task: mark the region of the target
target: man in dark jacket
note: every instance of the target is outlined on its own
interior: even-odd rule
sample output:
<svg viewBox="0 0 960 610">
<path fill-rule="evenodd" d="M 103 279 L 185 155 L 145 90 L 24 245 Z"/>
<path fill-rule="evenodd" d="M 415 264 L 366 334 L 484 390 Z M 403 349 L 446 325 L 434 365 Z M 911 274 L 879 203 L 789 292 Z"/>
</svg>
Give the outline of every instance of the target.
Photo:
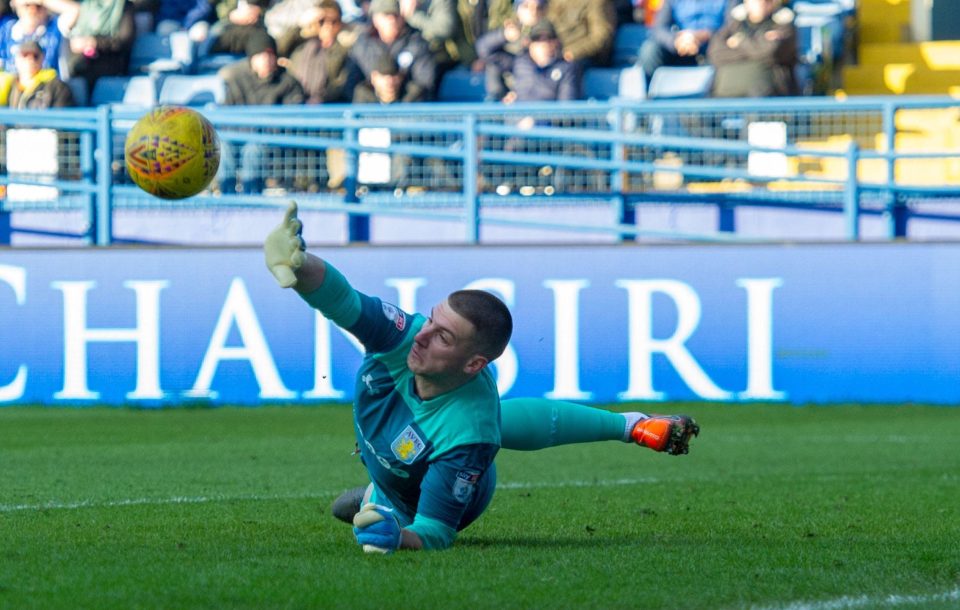
<svg viewBox="0 0 960 610">
<path fill-rule="evenodd" d="M 797 39 L 793 10 L 780 6 L 779 0 L 744 0 L 743 4 L 734 7 L 726 23 L 713 37 L 708 48 L 707 59 L 716 69 L 712 95 L 718 97 L 760 97 L 797 95 L 798 89 L 794 73 L 797 63 Z"/>
<path fill-rule="evenodd" d="M 347 103 L 353 98 L 353 90 L 360 78 L 359 68 L 349 53 L 349 49 L 338 38 L 343 28 L 341 10 L 336 0 L 322 0 L 313 13 L 312 19 L 316 26 L 317 35 L 298 47 L 290 59 L 288 67 L 289 71 L 300 83 L 306 95 L 306 104 L 332 103 Z"/>
<path fill-rule="evenodd" d="M 219 73 L 226 83 L 226 105 L 265 105 L 302 104 L 305 98 L 303 90 L 298 81 L 277 64 L 276 42 L 265 32 L 250 38 L 246 48 L 247 59 L 239 61 L 224 68 Z M 249 142 L 241 147 L 240 182 L 244 193 L 258 193 L 263 185 L 261 164 L 264 148 L 260 144 Z M 236 193 L 237 179 L 236 165 L 229 142 L 221 141 L 221 162 L 217 177 L 223 191 L 227 193 Z"/>
<path fill-rule="evenodd" d="M 260 105 L 303 104 L 305 97 L 301 84 L 283 68 L 278 65 L 275 41 L 265 32 L 251 38 L 246 47 L 247 58 L 222 69 L 220 73 L 226 84 L 226 105 Z"/>
<path fill-rule="evenodd" d="M 369 79 L 380 63 L 384 48 L 395 61 L 406 83 L 405 92 L 402 102 L 428 101 L 433 99 L 437 86 L 437 65 L 429 46 L 417 31 L 407 26 L 401 14 L 398 0 L 373 0 L 370 8 L 372 27 L 359 37 L 350 54 L 356 61 L 365 79 Z"/>
<path fill-rule="evenodd" d="M 543 19 L 531 28 L 526 53 L 517 58 L 514 65 L 514 90 L 503 100 L 507 102 L 560 101 L 568 101 L 577 99 L 579 94 L 579 86 L 576 66 L 563 58 L 561 44 L 554 26 L 549 20 Z"/>
<path fill-rule="evenodd" d="M 74 106 L 74 101 L 70 88 L 58 78 L 55 70 L 42 67 L 44 56 L 43 48 L 35 41 L 27 41 L 19 45 L 15 55 L 17 74 L 0 72 L 0 106 L 21 109 L 46 109 Z"/>
</svg>

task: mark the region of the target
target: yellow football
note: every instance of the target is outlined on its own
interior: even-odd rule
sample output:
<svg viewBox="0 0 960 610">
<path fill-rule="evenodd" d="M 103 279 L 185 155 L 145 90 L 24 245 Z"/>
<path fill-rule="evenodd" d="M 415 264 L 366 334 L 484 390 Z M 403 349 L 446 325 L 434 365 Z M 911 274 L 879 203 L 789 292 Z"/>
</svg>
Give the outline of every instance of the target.
<svg viewBox="0 0 960 610">
<path fill-rule="evenodd" d="M 179 106 L 159 106 L 140 118 L 129 132 L 125 141 L 125 162 L 128 174 L 135 183 L 146 192 L 165 199 L 183 199 L 197 194 L 207 187 L 216 174 L 220 160 L 220 147 L 218 137 L 211 123 L 197 111 Z"/>
</svg>

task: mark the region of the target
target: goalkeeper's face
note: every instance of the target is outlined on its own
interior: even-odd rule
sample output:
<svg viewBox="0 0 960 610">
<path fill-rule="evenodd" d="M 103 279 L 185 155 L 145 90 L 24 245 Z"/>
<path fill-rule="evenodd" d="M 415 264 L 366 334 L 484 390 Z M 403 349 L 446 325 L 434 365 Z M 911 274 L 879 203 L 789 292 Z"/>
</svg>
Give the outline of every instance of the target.
<svg viewBox="0 0 960 610">
<path fill-rule="evenodd" d="M 408 368 L 416 375 L 436 380 L 451 380 L 463 377 L 471 377 L 481 370 L 488 360 L 479 355 L 476 348 L 476 330 L 471 322 L 456 312 L 444 301 L 432 309 L 430 317 L 415 336 L 413 345 L 407 357 Z"/>
</svg>

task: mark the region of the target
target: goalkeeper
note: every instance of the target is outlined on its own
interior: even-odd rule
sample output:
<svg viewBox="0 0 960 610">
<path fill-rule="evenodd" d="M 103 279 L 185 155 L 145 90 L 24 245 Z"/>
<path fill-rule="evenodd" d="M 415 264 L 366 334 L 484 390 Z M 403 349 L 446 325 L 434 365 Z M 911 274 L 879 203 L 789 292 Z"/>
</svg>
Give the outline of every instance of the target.
<svg viewBox="0 0 960 610">
<path fill-rule="evenodd" d="M 403 312 L 394 306 L 356 291 L 331 264 L 307 252 L 295 201 L 291 202 L 282 222 L 265 238 L 265 263 L 283 288 L 293 287 L 308 304 L 351 333 L 365 346 L 366 354 L 358 372 L 354 402 L 354 422 L 358 447 L 371 484 L 349 491 L 334 502 L 333 511 L 337 518 L 353 523 L 356 540 L 367 552 L 391 552 L 398 549 L 442 549 L 451 546 L 457 533 L 479 517 L 491 501 L 496 484 L 495 456 L 500 448 L 531 450 L 571 443 L 619 439 L 673 455 L 687 453 L 689 439 L 700 429 L 688 416 L 648 416 L 641 413 L 618 413 L 566 402 L 543 399 L 513 399 L 500 402 L 496 384 L 488 365 L 503 353 L 512 333 L 511 313 L 493 294 L 476 290 L 457 290 L 432 309 L 429 317 Z"/>
</svg>

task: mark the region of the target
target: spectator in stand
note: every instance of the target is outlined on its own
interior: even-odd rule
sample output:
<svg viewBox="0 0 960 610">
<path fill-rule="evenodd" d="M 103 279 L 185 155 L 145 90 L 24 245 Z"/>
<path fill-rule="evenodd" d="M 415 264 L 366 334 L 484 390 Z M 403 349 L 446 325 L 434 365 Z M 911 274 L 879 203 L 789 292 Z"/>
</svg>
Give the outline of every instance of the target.
<svg viewBox="0 0 960 610">
<path fill-rule="evenodd" d="M 576 62 L 581 69 L 584 65 L 608 65 L 617 24 L 615 11 L 612 0 L 549 0 L 546 16 L 556 30 L 562 47 L 563 59 L 568 62 Z"/>
<path fill-rule="evenodd" d="M 225 105 L 289 105 L 302 104 L 305 98 L 303 90 L 298 81 L 278 65 L 275 41 L 264 32 L 250 37 L 246 50 L 247 58 L 220 70 L 220 74 L 226 85 Z M 241 149 L 240 183 L 243 192 L 247 194 L 261 192 L 263 185 L 261 163 L 264 156 L 264 147 L 260 143 L 247 142 Z M 236 166 L 231 146 L 225 139 L 221 144 L 221 162 L 217 178 L 223 192 L 232 193 L 237 192 L 237 177 Z"/>
<path fill-rule="evenodd" d="M 489 101 L 501 101 L 512 87 L 514 63 L 517 57 L 525 54 L 531 28 L 544 17 L 546 0 L 515 0 L 515 15 L 505 22 L 503 27 L 487 32 L 476 42 L 476 50 L 484 69 L 486 94 Z"/>
<path fill-rule="evenodd" d="M 658 10 L 651 28 L 649 36 L 640 49 L 640 62 L 649 82 L 655 70 L 661 66 L 694 66 L 705 60 L 704 56 L 707 44 L 714 33 L 723 25 L 731 0 L 665 0 Z"/>
<path fill-rule="evenodd" d="M 128 72 L 131 51 L 136 34 L 136 30 L 134 5 L 127 0 L 81 0 L 76 24 L 69 30 L 69 52 L 67 58 L 67 66 L 70 77 L 83 77 L 87 82 L 88 90 L 92 91 L 96 80 L 102 76 L 122 76 Z"/>
<path fill-rule="evenodd" d="M 407 26 L 401 14 L 399 0 L 373 0 L 370 6 L 371 21 L 372 25 L 365 33 L 361 34 L 351 50 L 351 55 L 355 60 L 366 80 L 370 80 L 373 73 L 381 63 L 382 54 L 385 48 L 396 63 L 405 83 L 404 101 L 411 102 L 432 100 L 435 94 L 437 82 L 437 70 L 435 60 L 428 44 L 417 31 Z"/>
<path fill-rule="evenodd" d="M 383 53 L 377 63 L 375 68 L 368 79 L 358 84 L 354 91 L 353 103 L 373 103 L 388 104 L 404 102 L 409 81 L 401 71 L 395 60 L 387 53 Z"/>
<path fill-rule="evenodd" d="M 226 105 L 276 105 L 303 104 L 305 99 L 304 92 L 299 82 L 282 67 L 278 63 L 275 41 L 265 32 L 251 37 L 245 50 L 247 58 L 222 69 L 220 73 L 226 85 Z"/>
<path fill-rule="evenodd" d="M 268 33 L 276 41 L 278 49 L 278 56 L 282 58 L 289 58 L 295 50 L 306 41 L 315 37 L 317 33 L 313 27 L 318 0 L 280 0 L 274 2 L 266 11 L 264 15 L 264 23 Z"/>
<path fill-rule="evenodd" d="M 219 9 L 225 12 L 225 16 L 212 26 L 209 36 L 214 39 L 209 49 L 209 53 L 245 54 L 248 43 L 252 40 L 262 40 L 262 35 L 268 35 L 264 22 L 264 13 L 270 4 L 270 0 L 239 0 L 234 8 L 226 8 L 230 3 L 220 5 Z"/>
<path fill-rule="evenodd" d="M 530 29 L 526 53 L 517 57 L 514 67 L 514 89 L 504 97 L 504 102 L 565 101 L 576 100 L 579 96 L 579 84 L 576 66 L 570 61 L 565 59 L 557 31 L 548 19 L 542 19 Z"/>
<path fill-rule="evenodd" d="M 430 46 L 436 60 L 438 71 L 438 79 L 445 72 L 458 64 L 469 66 L 477 58 L 473 46 L 468 43 L 461 18 L 458 13 L 455 0 L 399 0 L 401 14 L 407 24 L 418 31 Z"/>
<path fill-rule="evenodd" d="M 724 26 L 714 34 L 707 51 L 707 59 L 716 69 L 712 94 L 717 97 L 760 97 L 797 95 L 798 88 L 795 76 L 797 61 L 797 36 L 793 11 L 781 5 L 780 0 L 744 0 L 742 4 L 733 8 Z"/>
<path fill-rule="evenodd" d="M 288 58 L 305 42 L 313 39 L 318 35 L 316 19 L 316 13 L 322 0 L 277 0 L 267 9 L 264 19 L 267 31 L 277 42 L 279 58 Z M 341 26 L 350 23 L 363 16 L 362 10 L 351 0 L 340 0 L 339 5 Z M 353 31 L 341 27 L 346 40 Z"/>
<path fill-rule="evenodd" d="M 281 0 L 270 7 L 265 16 L 265 23 L 268 32 L 277 41 L 278 55 L 282 58 L 290 58 L 296 50 L 307 41 L 315 39 L 319 34 L 319 26 L 317 15 L 322 0 Z M 337 1 L 340 12 L 340 41 L 347 47 L 351 47 L 359 32 L 352 26 L 344 9 L 344 5 L 351 6 L 351 2 Z M 360 9 L 353 5 L 351 10 L 360 15 Z"/>
<path fill-rule="evenodd" d="M 209 0 L 160 0 L 155 18 L 157 22 L 155 29 L 158 34 L 167 35 L 175 31 L 184 30 L 188 31 L 190 39 L 197 43 L 205 41 L 209 33 L 210 24 L 215 18 L 213 6 Z"/>
<path fill-rule="evenodd" d="M 0 24 L 0 58 L 3 70 L 12 73 L 16 72 L 16 50 L 18 45 L 27 41 L 36 41 L 43 50 L 43 67 L 53 69 L 59 73 L 59 61 L 63 39 L 75 23 L 79 10 L 79 4 L 73 0 L 13 0 L 11 5 L 16 13 L 16 18 L 7 20 Z"/>
<path fill-rule="evenodd" d="M 527 52 L 517 57 L 514 66 L 513 89 L 503 99 L 503 103 L 528 102 L 565 101 L 578 99 L 579 93 L 578 65 L 563 59 L 562 46 L 555 28 L 548 19 L 542 19 L 531 28 L 528 37 Z M 504 184 L 497 188 L 498 193 L 504 188 L 510 189 L 516 186 L 526 190 L 538 183 L 540 174 L 553 175 L 553 179 L 559 178 L 559 169 L 550 168 L 549 172 L 529 166 L 516 167 L 514 179 L 518 182 L 512 185 Z M 510 137 L 503 146 L 505 152 L 537 153 L 539 144 L 535 141 L 522 137 Z M 525 115 L 516 122 L 516 127 L 521 133 L 538 125 L 549 126 L 551 122 Z"/>
<path fill-rule="evenodd" d="M 482 36 L 491 31 L 503 27 L 506 22 L 514 18 L 514 0 L 457 0 L 457 11 L 463 25 L 464 34 L 467 44 L 475 47 L 476 43 Z"/>
<path fill-rule="evenodd" d="M 355 88 L 362 78 L 359 68 L 349 52 L 354 38 L 345 34 L 341 7 L 336 0 L 320 0 L 319 5 L 302 17 L 303 33 L 313 32 L 313 36 L 297 48 L 288 62 L 288 70 L 301 84 L 304 90 L 307 104 L 350 103 L 353 98 Z M 345 179 L 346 167 L 345 155 L 343 149 L 326 149 L 324 156 L 328 175 L 327 188 L 339 188 Z"/>
<path fill-rule="evenodd" d="M 73 106 L 74 102 L 71 90 L 57 75 L 55 70 L 43 67 L 44 50 L 36 41 L 28 41 L 19 45 L 15 57 L 16 73 L 0 72 L 0 106 L 9 108 L 38 110 Z"/>
<path fill-rule="evenodd" d="M 346 103 L 352 101 L 354 88 L 360 79 L 359 69 L 349 53 L 349 48 L 338 38 L 343 29 L 341 10 L 336 0 L 321 0 L 319 6 L 308 15 L 314 22 L 313 28 L 317 33 L 315 37 L 307 41 L 295 51 L 288 64 L 289 71 L 300 83 L 306 95 L 306 104 L 334 103 Z"/>
</svg>

